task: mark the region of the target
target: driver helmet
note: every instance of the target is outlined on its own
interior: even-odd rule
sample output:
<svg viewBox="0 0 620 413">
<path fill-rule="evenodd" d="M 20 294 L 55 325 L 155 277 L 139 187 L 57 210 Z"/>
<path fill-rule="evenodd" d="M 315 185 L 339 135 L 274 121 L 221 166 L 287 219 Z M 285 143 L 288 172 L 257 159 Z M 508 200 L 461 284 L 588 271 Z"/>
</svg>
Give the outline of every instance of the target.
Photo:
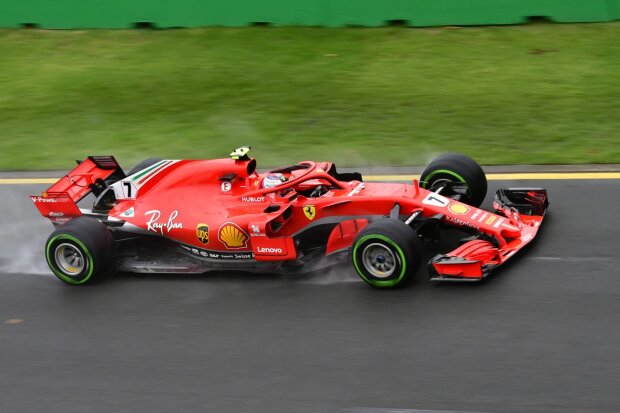
<svg viewBox="0 0 620 413">
<path fill-rule="evenodd" d="M 262 186 L 264 188 L 272 188 L 277 186 L 287 181 L 287 179 L 285 175 L 281 173 L 270 173 L 263 179 Z"/>
</svg>

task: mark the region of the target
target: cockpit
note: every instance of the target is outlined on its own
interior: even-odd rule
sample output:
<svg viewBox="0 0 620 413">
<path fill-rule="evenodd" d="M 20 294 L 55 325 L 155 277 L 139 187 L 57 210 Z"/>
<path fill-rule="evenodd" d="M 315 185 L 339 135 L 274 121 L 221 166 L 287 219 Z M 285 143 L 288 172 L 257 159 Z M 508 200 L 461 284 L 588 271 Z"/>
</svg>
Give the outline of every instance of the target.
<svg viewBox="0 0 620 413">
<path fill-rule="evenodd" d="M 271 170 L 264 175 L 262 179 L 261 188 L 270 192 L 274 192 L 282 196 L 286 195 L 291 191 L 308 198 L 317 198 L 325 195 L 334 189 L 342 189 L 341 182 L 362 181 L 362 176 L 358 173 L 339 173 L 334 164 L 328 162 L 316 163 L 308 161 L 293 165 L 278 168 Z"/>
</svg>

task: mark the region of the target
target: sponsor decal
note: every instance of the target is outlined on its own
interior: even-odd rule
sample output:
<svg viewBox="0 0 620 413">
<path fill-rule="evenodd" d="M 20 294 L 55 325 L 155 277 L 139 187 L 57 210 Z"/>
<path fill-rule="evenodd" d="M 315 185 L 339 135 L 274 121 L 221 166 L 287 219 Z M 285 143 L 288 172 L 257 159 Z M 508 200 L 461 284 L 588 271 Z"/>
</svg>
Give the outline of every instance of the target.
<svg viewBox="0 0 620 413">
<path fill-rule="evenodd" d="M 231 249 L 246 248 L 249 237 L 237 224 L 230 222 L 225 223 L 219 228 L 218 235 L 219 240 L 228 248 Z"/>
<path fill-rule="evenodd" d="M 231 190 L 232 186 L 230 182 L 226 181 L 221 183 L 221 191 L 223 192 L 227 192 Z"/>
<path fill-rule="evenodd" d="M 303 212 L 307 219 L 311 221 L 312 220 L 315 218 L 316 214 L 316 210 L 314 205 L 307 205 L 303 207 Z"/>
<path fill-rule="evenodd" d="M 199 223 L 197 226 L 196 231 L 196 236 L 199 241 L 203 244 L 208 244 L 209 240 L 209 227 L 208 225 L 203 223 Z"/>
<path fill-rule="evenodd" d="M 134 217 L 134 208 L 132 207 L 128 209 L 119 215 L 122 217 Z"/>
<path fill-rule="evenodd" d="M 206 250 L 186 245 L 180 244 L 180 247 L 186 251 L 196 256 L 207 259 L 224 260 L 251 260 L 255 257 L 251 251 L 231 252 L 226 252 L 214 251 Z"/>
<path fill-rule="evenodd" d="M 183 224 L 179 222 L 174 222 L 178 215 L 178 211 L 176 210 L 172 211 L 167 220 L 160 222 L 159 220 L 161 217 L 161 211 L 157 210 L 152 210 L 145 212 L 145 216 L 149 216 L 149 219 L 146 224 L 147 226 L 147 230 L 164 234 L 168 233 L 175 229 L 183 229 Z"/>
<path fill-rule="evenodd" d="M 244 202 L 265 202 L 265 197 L 241 197 L 241 200 Z"/>
<path fill-rule="evenodd" d="M 462 204 L 451 203 L 448 207 L 449 211 L 450 211 L 455 214 L 460 215 L 466 215 L 469 211 L 470 210 L 466 205 Z"/>
<path fill-rule="evenodd" d="M 496 218 L 493 214 L 492 216 L 488 216 L 490 217 L 485 221 L 485 224 L 490 225 L 492 225 L 496 219 Z"/>
<path fill-rule="evenodd" d="M 265 234 L 261 232 L 261 231 L 258 225 L 254 224 L 253 223 L 250 227 L 251 231 L 251 236 L 265 236 Z"/>
<path fill-rule="evenodd" d="M 496 223 L 492 226 L 499 229 L 499 226 L 506 220 L 503 218 L 499 218 L 501 219 L 498 219 Z"/>
<path fill-rule="evenodd" d="M 55 203 L 57 202 L 56 198 L 44 198 L 39 196 L 37 197 L 32 197 L 32 199 L 34 202 L 47 203 Z"/>
<path fill-rule="evenodd" d="M 428 205 L 440 207 L 445 207 L 449 204 L 449 200 L 446 198 L 438 194 L 434 193 L 429 193 L 426 197 L 422 202 L 423 204 Z"/>
<path fill-rule="evenodd" d="M 284 251 L 280 248 L 268 247 L 257 247 L 257 252 L 265 254 L 282 254 L 283 252 Z"/>
<path fill-rule="evenodd" d="M 467 227 L 477 230 L 479 230 L 480 229 L 478 225 L 473 224 L 467 221 L 462 220 L 451 216 L 446 216 L 446 221 L 460 226 Z"/>
<path fill-rule="evenodd" d="M 472 217 L 472 221 L 473 220 L 477 219 L 481 214 L 483 211 L 479 209 L 475 209 L 477 210 L 472 214 L 471 219 Z"/>
<path fill-rule="evenodd" d="M 62 212 L 49 212 L 48 216 L 51 217 L 63 217 L 64 215 L 64 213 Z"/>
<path fill-rule="evenodd" d="M 363 183 L 360 183 L 348 193 L 347 196 L 352 196 L 357 194 L 362 190 L 366 187 L 365 186 Z"/>
</svg>

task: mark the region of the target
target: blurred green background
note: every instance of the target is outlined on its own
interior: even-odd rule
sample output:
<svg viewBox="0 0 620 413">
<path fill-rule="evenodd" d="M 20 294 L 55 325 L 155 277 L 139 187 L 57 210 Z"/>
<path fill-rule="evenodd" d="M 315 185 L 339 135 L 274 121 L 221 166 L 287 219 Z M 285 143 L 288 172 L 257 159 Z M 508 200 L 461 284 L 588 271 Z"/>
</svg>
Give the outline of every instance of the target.
<svg viewBox="0 0 620 413">
<path fill-rule="evenodd" d="M 260 166 L 271 166 L 308 159 L 332 160 L 342 166 L 421 165 L 440 152 L 461 150 L 484 164 L 543 163 L 620 163 L 620 22 L 588 24 L 535 24 L 520 26 L 416 29 L 404 28 L 275 28 L 267 27 L 158 30 L 96 30 L 52 31 L 32 29 L 0 30 L 0 170 L 65 169 L 90 154 L 113 155 L 128 166 L 146 157 L 187 158 L 222 157 L 239 145 L 252 145 Z"/>
</svg>

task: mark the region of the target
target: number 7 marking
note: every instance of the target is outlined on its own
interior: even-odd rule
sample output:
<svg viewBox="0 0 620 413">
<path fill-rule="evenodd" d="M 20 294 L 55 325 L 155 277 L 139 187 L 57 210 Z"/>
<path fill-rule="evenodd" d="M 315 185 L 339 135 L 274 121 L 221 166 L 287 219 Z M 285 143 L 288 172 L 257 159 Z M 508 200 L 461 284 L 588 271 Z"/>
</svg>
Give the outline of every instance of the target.
<svg viewBox="0 0 620 413">
<path fill-rule="evenodd" d="M 123 182 L 123 184 L 126 188 L 126 197 L 128 198 L 132 198 L 132 186 L 130 182 Z"/>
</svg>

